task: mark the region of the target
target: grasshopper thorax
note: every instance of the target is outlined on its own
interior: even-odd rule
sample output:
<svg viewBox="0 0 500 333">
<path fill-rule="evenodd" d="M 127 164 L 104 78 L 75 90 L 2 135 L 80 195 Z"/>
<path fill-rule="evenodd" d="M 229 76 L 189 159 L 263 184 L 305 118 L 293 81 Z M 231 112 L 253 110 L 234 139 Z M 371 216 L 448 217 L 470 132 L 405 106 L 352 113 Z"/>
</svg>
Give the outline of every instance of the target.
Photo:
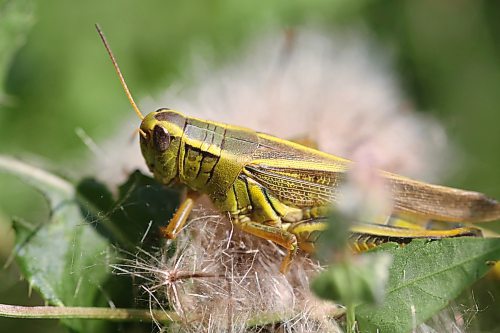
<svg viewBox="0 0 500 333">
<path fill-rule="evenodd" d="M 160 109 L 150 113 L 142 120 L 140 128 L 141 133 L 140 140 L 141 150 L 149 169 L 154 175 L 157 180 L 164 184 L 168 185 L 178 178 L 178 153 L 186 121 L 186 117 L 182 113 L 168 109 Z"/>
</svg>

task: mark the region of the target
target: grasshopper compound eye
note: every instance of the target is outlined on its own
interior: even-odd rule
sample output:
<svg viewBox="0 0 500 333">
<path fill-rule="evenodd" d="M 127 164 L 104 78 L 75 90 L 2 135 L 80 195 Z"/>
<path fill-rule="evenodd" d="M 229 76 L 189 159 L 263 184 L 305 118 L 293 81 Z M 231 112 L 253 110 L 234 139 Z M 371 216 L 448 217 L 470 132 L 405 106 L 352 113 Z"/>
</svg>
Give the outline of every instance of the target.
<svg viewBox="0 0 500 333">
<path fill-rule="evenodd" d="M 160 125 L 156 125 L 153 130 L 153 144 L 155 148 L 158 152 L 163 152 L 167 150 L 170 145 L 171 138 L 169 133 L 168 132 L 164 127 Z"/>
</svg>

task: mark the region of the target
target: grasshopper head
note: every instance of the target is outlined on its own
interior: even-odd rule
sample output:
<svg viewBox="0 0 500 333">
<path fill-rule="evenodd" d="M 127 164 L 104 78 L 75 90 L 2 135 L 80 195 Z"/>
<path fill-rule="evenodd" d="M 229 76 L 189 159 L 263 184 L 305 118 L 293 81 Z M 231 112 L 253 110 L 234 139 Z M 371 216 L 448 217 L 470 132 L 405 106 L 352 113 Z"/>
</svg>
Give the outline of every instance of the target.
<svg viewBox="0 0 500 333">
<path fill-rule="evenodd" d="M 166 185 L 171 183 L 178 178 L 178 154 L 186 120 L 185 116 L 179 112 L 167 109 L 160 109 L 156 111 L 149 113 L 142 121 L 140 128 L 141 132 L 140 143 L 142 153 L 148 167 L 158 181 Z"/>
<path fill-rule="evenodd" d="M 154 174 L 155 178 L 164 184 L 168 185 L 176 179 L 178 174 L 178 153 L 186 119 L 181 113 L 167 109 L 160 109 L 151 113 L 144 117 L 134 100 L 108 43 L 100 27 L 96 25 L 97 31 L 109 55 L 125 93 L 131 105 L 142 122 L 139 130 L 141 135 L 140 139 L 141 149 L 149 169 Z"/>
</svg>

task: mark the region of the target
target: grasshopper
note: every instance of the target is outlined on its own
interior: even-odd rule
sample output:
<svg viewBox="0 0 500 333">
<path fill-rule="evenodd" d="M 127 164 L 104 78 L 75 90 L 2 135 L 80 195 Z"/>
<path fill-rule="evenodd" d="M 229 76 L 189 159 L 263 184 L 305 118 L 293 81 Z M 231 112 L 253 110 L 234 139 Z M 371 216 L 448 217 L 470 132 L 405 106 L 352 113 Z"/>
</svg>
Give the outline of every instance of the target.
<svg viewBox="0 0 500 333">
<path fill-rule="evenodd" d="M 180 112 L 164 108 L 150 113 L 144 117 L 135 103 L 102 31 L 96 26 L 128 98 L 136 113 L 142 121 L 139 129 L 141 150 L 148 167 L 158 181 L 168 186 L 178 182 L 188 186 L 188 194 L 167 226 L 161 228 L 161 234 L 168 239 L 174 239 L 185 225 L 198 194 L 206 194 L 222 214 L 228 214 L 234 225 L 244 231 L 282 246 L 287 252 L 280 266 L 280 272 L 286 273 L 299 248 L 307 252 L 313 252 L 316 238 L 327 226 L 325 220 L 330 208 L 341 196 L 339 188 L 352 165 L 351 161 L 296 143 L 245 128 L 186 116 Z M 460 224 L 500 219 L 500 203 L 480 193 L 425 183 L 384 171 L 379 171 L 394 201 L 393 216 L 416 227 L 403 227 L 397 224 L 358 223 L 351 226 L 351 241 L 354 249 L 359 251 L 367 249 L 387 241 L 407 242 L 415 238 L 436 239 L 463 236 L 482 236 L 480 229 Z M 429 221 L 450 222 L 453 227 L 440 230 L 429 230 L 411 223 L 413 221 Z"/>
</svg>

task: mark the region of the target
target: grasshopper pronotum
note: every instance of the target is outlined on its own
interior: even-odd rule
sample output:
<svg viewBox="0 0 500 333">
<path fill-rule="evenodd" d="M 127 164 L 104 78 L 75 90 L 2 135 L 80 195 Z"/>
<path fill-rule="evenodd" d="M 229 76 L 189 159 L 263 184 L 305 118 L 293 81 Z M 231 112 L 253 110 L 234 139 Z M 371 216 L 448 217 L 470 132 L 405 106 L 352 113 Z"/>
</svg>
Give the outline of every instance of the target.
<svg viewBox="0 0 500 333">
<path fill-rule="evenodd" d="M 330 206 L 340 197 L 339 188 L 353 162 L 296 143 L 241 127 L 189 117 L 177 111 L 163 108 L 143 116 L 133 99 L 115 59 L 101 30 L 97 27 L 100 36 L 109 54 L 129 101 L 142 121 L 139 129 L 141 150 L 148 167 L 158 181 L 166 185 L 179 182 L 189 187 L 188 196 L 178 209 L 168 226 L 161 229 L 162 235 L 168 238 L 175 238 L 188 219 L 198 193 L 206 194 L 220 211 L 229 214 L 233 223 L 243 231 L 274 242 L 288 250 L 279 270 L 285 274 L 298 248 L 312 253 L 317 234 L 326 228 L 325 220 Z M 488 221 L 500 219 L 500 203 L 479 193 L 425 183 L 384 171 L 379 171 L 394 201 L 393 216 L 408 223 L 433 220 L 442 222 L 465 223 Z M 368 222 L 351 225 L 353 249 L 362 250 L 386 241 L 406 242 L 415 238 L 427 238 L 434 239 L 462 236 L 481 236 L 481 231 L 475 227 L 457 225 L 441 230 L 429 230 L 417 224 L 409 229 L 400 225 L 378 224 Z"/>
</svg>

